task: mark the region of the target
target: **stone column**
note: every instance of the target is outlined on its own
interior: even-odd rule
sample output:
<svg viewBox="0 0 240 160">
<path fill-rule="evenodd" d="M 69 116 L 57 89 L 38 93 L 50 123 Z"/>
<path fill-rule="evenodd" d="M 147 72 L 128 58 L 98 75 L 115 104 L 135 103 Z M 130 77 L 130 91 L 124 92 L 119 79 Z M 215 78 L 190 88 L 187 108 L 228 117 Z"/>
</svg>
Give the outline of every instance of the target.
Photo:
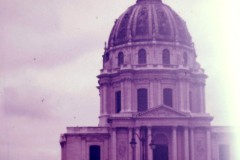
<svg viewBox="0 0 240 160">
<path fill-rule="evenodd" d="M 132 107 L 132 91 L 131 80 L 129 79 L 127 80 L 125 80 L 125 89 L 124 87 L 125 91 L 125 95 L 124 93 L 125 97 L 124 99 L 125 103 L 126 104 L 124 104 L 126 108 L 125 109 L 126 112 L 131 112 L 132 110 L 131 105 Z"/>
<path fill-rule="evenodd" d="M 194 152 L 194 128 L 192 128 L 194 127 L 190 128 L 190 144 L 191 152 L 190 150 L 191 160 L 194 160 L 195 159 L 194 154 L 195 150 Z"/>
<path fill-rule="evenodd" d="M 112 135 L 111 140 L 111 144 L 112 148 L 111 146 L 111 151 L 110 151 L 112 154 L 112 158 L 110 159 L 115 160 L 117 159 L 116 148 L 116 128 L 112 128 Z"/>
<path fill-rule="evenodd" d="M 102 157 L 104 158 L 102 159 L 109 159 L 109 154 L 108 147 L 109 147 L 107 142 L 108 142 L 105 138 L 103 143 L 104 149 L 103 147 L 101 152 L 103 153 Z"/>
<path fill-rule="evenodd" d="M 172 129 L 172 158 L 173 160 L 177 160 L 177 127 L 174 126 Z"/>
<path fill-rule="evenodd" d="M 178 104 L 181 111 L 186 111 L 184 103 L 184 99 L 185 95 L 184 96 L 185 87 L 183 82 L 182 81 L 181 79 L 179 82 L 179 88 L 178 92 L 179 90 L 178 96 L 179 94 L 179 100 L 178 98 L 179 103 L 180 104 Z"/>
<path fill-rule="evenodd" d="M 102 87 L 102 107 L 101 112 L 102 110 L 102 115 L 106 115 L 107 111 L 107 100 L 108 102 L 107 95 L 107 86 L 105 83 Z"/>
<path fill-rule="evenodd" d="M 207 160 L 211 160 L 211 133 L 210 128 L 207 128 Z"/>
<path fill-rule="evenodd" d="M 149 108 L 153 108 L 154 106 L 154 80 L 151 80 L 150 83 L 150 93 L 149 91 L 150 95 L 149 99 L 150 101 Z"/>
<path fill-rule="evenodd" d="M 102 115 L 103 111 L 103 99 L 104 101 L 103 96 L 103 87 L 101 87 L 99 88 L 100 100 L 100 115 Z"/>
<path fill-rule="evenodd" d="M 133 160 L 133 155 L 134 153 L 132 148 L 130 144 L 130 143 L 132 139 L 132 128 L 130 128 L 128 129 L 129 133 L 128 137 L 129 145 L 129 156 L 128 154 L 129 158 L 127 159 L 132 160 Z"/>
<path fill-rule="evenodd" d="M 197 84 L 196 86 L 197 90 L 198 100 L 197 99 L 198 103 L 199 106 L 198 106 L 200 113 L 205 113 L 205 106 L 204 102 L 205 104 L 204 100 L 205 102 L 204 98 L 205 100 L 204 95 L 204 85 L 202 84 Z"/>
<path fill-rule="evenodd" d="M 184 130 L 184 158 L 185 156 L 184 160 L 189 160 L 189 140 L 188 127 L 185 127 Z"/>
<path fill-rule="evenodd" d="M 124 79 L 121 83 L 121 112 L 125 112 L 125 94 L 124 91 L 125 93 L 124 84 Z"/>
<path fill-rule="evenodd" d="M 147 141 L 148 139 L 147 146 L 147 153 L 148 159 L 146 160 L 152 160 L 153 158 L 153 152 L 150 145 L 152 138 L 152 132 L 151 127 L 148 127 L 147 130 Z"/>
<path fill-rule="evenodd" d="M 190 101 L 189 97 L 190 97 L 189 93 L 190 89 L 189 83 L 186 83 L 186 88 L 185 93 L 186 91 L 185 101 L 186 111 L 189 112 L 190 112 L 190 105 L 189 101 Z"/>
<path fill-rule="evenodd" d="M 162 98 L 162 90 L 160 81 L 157 81 L 157 106 L 161 105 L 162 103 L 163 105 Z"/>
<path fill-rule="evenodd" d="M 140 160 L 141 156 L 141 152 L 139 151 L 141 151 L 140 146 L 141 148 L 141 142 L 139 138 L 140 137 L 140 133 L 140 128 L 136 128 L 136 130 L 135 130 L 137 135 L 139 136 L 139 137 L 135 137 L 137 136 L 135 135 L 134 134 L 137 145 L 136 143 L 136 151 L 135 154 L 136 152 L 135 158 L 136 156 L 136 160 Z"/>
<path fill-rule="evenodd" d="M 201 112 L 203 113 L 207 112 L 205 110 L 205 95 L 204 91 L 205 93 L 204 89 L 204 85 L 203 83 L 200 87 L 201 97 Z"/>
</svg>

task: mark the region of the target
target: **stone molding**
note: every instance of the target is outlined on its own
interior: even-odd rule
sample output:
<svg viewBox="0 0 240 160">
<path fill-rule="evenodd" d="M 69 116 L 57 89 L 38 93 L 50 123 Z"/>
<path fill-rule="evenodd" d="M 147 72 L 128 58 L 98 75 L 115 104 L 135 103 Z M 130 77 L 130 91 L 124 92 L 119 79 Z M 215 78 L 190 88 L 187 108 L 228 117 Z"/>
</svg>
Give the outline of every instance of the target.
<svg viewBox="0 0 240 160">
<path fill-rule="evenodd" d="M 174 118 L 187 117 L 185 118 L 189 117 L 189 115 L 185 113 L 178 111 L 173 108 L 165 106 L 166 105 L 162 105 L 157 107 L 151 108 L 148 110 L 144 112 L 139 113 L 135 116 L 138 118 L 139 117 L 156 117 L 154 118 L 159 117 L 176 117 Z"/>
</svg>

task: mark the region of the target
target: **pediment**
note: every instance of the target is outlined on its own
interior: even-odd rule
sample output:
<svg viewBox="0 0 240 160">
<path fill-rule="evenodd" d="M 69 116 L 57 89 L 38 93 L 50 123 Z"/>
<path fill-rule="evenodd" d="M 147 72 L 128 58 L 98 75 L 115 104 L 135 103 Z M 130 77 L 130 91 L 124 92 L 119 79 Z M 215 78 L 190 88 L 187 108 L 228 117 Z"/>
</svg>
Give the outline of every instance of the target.
<svg viewBox="0 0 240 160">
<path fill-rule="evenodd" d="M 189 117 L 189 115 L 185 113 L 178 111 L 170 107 L 163 105 L 157 107 L 151 108 L 148 110 L 137 114 L 136 117 L 151 118 L 156 118 L 167 117 L 165 118 L 169 117 L 176 118 L 185 117 Z"/>
</svg>

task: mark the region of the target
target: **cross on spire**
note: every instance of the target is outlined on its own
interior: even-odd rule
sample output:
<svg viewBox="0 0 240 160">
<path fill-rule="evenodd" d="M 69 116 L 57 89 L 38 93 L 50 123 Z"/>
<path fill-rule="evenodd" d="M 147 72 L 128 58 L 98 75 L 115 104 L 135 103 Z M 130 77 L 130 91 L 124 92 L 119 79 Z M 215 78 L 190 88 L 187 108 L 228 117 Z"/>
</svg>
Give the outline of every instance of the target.
<svg viewBox="0 0 240 160">
<path fill-rule="evenodd" d="M 162 0 L 137 0 L 137 3 L 144 2 L 162 2 Z"/>
</svg>

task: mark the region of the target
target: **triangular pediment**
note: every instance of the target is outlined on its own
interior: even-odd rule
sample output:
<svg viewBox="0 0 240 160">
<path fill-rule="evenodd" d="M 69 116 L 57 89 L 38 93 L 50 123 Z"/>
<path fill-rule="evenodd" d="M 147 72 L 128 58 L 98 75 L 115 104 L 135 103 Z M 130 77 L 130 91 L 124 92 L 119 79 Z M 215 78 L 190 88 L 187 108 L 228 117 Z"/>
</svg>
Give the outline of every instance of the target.
<svg viewBox="0 0 240 160">
<path fill-rule="evenodd" d="M 147 117 L 151 118 L 152 116 L 152 118 L 169 117 L 174 117 L 172 118 L 177 117 L 175 118 L 182 117 L 189 117 L 189 115 L 185 113 L 178 111 L 173 108 L 163 105 L 157 107 L 155 107 L 143 112 L 138 113 L 136 116 L 137 117 L 144 117 L 142 118 L 146 117 L 147 119 Z"/>
</svg>

